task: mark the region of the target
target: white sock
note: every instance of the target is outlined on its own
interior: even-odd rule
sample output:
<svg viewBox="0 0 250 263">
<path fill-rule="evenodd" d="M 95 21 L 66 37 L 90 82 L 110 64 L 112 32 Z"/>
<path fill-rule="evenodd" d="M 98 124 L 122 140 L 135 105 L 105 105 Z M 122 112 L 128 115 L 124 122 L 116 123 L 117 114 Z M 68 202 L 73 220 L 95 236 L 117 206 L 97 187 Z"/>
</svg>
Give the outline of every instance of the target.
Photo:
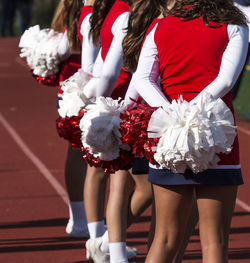
<svg viewBox="0 0 250 263">
<path fill-rule="evenodd" d="M 128 260 L 126 250 L 126 243 L 124 242 L 115 242 L 113 243 L 109 243 L 110 257 L 110 263 L 128 263 Z"/>
<path fill-rule="evenodd" d="M 104 220 L 100 221 L 98 221 L 89 223 L 87 224 L 90 236 L 91 239 L 98 238 L 96 237 L 101 237 L 104 233 L 105 231 Z"/>
<path fill-rule="evenodd" d="M 82 201 L 75 201 L 69 203 L 69 215 L 70 213 L 69 220 L 71 220 L 73 223 L 74 227 L 76 227 L 82 229 L 87 228 L 87 220 L 84 206 L 84 202 Z"/>
<path fill-rule="evenodd" d="M 104 234 L 102 236 L 102 243 L 100 248 L 102 252 L 107 253 L 109 253 L 109 244 L 108 231 L 106 230 Z"/>
</svg>

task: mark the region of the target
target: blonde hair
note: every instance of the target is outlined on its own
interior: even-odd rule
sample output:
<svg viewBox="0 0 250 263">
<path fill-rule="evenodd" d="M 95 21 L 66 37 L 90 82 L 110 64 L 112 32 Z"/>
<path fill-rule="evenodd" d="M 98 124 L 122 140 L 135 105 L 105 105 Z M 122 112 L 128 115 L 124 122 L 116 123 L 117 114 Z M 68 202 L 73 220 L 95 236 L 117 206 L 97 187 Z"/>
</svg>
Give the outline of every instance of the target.
<svg viewBox="0 0 250 263">
<path fill-rule="evenodd" d="M 77 33 L 78 24 L 81 11 L 82 4 L 82 0 L 61 0 L 58 5 L 56 10 L 51 24 L 51 28 L 58 32 L 63 32 L 66 28 L 71 50 L 73 52 L 79 52 L 80 50 L 81 44 L 79 39 Z"/>
</svg>

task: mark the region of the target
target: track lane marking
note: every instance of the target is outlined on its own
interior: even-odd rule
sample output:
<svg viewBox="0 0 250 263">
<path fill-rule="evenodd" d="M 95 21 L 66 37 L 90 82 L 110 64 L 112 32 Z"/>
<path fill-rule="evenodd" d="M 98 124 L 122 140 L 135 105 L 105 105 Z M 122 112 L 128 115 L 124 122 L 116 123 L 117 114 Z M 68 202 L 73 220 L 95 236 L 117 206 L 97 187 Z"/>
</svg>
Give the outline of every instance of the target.
<svg viewBox="0 0 250 263">
<path fill-rule="evenodd" d="M 248 212 L 250 212 L 250 206 L 241 200 L 237 198 L 236 199 L 236 204 L 244 210 Z"/>
<path fill-rule="evenodd" d="M 31 150 L 22 139 L 15 130 L 8 122 L 3 116 L 0 112 L 0 121 L 9 134 L 24 153 L 37 168 L 40 172 L 55 190 L 66 204 L 68 205 L 68 200 L 67 193 L 63 187 L 58 181 L 51 173 L 48 169 L 42 162 Z"/>
<path fill-rule="evenodd" d="M 240 126 L 237 126 L 237 130 L 249 136 L 250 136 L 250 131 Z"/>
</svg>

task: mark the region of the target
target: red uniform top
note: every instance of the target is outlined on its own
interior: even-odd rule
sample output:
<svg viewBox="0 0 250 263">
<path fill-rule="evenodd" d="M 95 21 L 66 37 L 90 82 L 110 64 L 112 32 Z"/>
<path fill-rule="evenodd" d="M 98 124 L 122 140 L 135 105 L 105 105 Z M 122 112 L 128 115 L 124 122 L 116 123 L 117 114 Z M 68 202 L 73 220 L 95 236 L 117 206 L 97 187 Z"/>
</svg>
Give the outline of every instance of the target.
<svg viewBox="0 0 250 263">
<path fill-rule="evenodd" d="M 143 45 L 147 36 L 158 22 L 160 21 L 160 18 L 155 18 L 149 26 L 147 30 L 143 41 L 141 47 L 141 49 Z"/>
<path fill-rule="evenodd" d="M 102 50 L 101 51 L 101 55 L 104 62 L 106 57 L 113 39 L 112 28 L 112 26 L 115 21 L 122 13 L 127 12 L 130 10 L 130 6 L 126 3 L 124 1 L 116 0 L 114 4 L 107 15 L 102 25 L 100 32 L 100 38 Z M 116 99 L 120 97 L 124 98 L 131 79 L 131 74 L 127 72 L 122 68 L 114 89 L 114 90 L 111 95 L 112 98 Z"/>
<path fill-rule="evenodd" d="M 217 77 L 220 68 L 222 56 L 228 43 L 227 24 L 222 24 L 218 27 L 212 28 L 204 25 L 201 18 L 194 19 L 189 21 L 182 21 L 177 17 L 168 16 L 160 20 L 156 30 L 154 40 L 158 50 L 160 72 L 162 88 L 164 93 L 169 100 L 177 99 L 182 95 L 185 100 L 190 101 Z M 239 164 L 239 156 L 238 139 L 236 138 L 234 143 L 232 152 L 228 155 L 220 154 L 221 161 L 217 164 L 222 165 L 235 165 Z M 231 94 L 229 93 L 222 98 L 233 113 L 233 110 Z"/>
<path fill-rule="evenodd" d="M 78 25 L 78 29 L 77 30 L 78 36 L 82 44 L 83 38 L 83 37 L 81 33 L 80 32 L 82 22 L 87 15 L 91 13 L 92 13 L 93 7 L 91 6 L 84 6 L 81 8 L 81 12 Z"/>
</svg>

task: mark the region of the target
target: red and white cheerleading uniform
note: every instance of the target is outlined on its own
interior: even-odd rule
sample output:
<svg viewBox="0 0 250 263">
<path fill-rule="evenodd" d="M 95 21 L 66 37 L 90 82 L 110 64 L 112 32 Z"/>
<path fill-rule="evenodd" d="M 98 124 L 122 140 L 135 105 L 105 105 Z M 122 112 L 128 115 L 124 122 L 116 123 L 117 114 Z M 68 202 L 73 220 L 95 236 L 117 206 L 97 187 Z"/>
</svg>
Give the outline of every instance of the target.
<svg viewBox="0 0 250 263">
<path fill-rule="evenodd" d="M 93 73 L 95 77 L 100 77 L 100 80 L 97 91 L 97 97 L 102 96 L 109 97 L 110 95 L 113 99 L 117 99 L 119 97 L 124 98 L 127 89 L 131 78 L 131 73 L 125 72 L 122 66 L 122 58 L 123 54 L 122 45 L 122 41 L 126 34 L 126 30 L 129 14 L 130 6 L 126 3 L 124 1 L 116 0 L 114 4 L 107 15 L 101 27 L 100 36 L 101 50 L 98 56 L 97 61 L 94 67 L 94 73 Z"/>
<path fill-rule="evenodd" d="M 136 73 L 133 76 L 130 89 L 136 89 L 140 96 L 151 106 L 157 106 L 168 107 L 172 100 L 177 99 L 182 95 L 184 99 L 188 101 L 197 100 L 197 96 L 203 92 L 208 92 L 215 98 L 222 98 L 233 113 L 232 101 L 230 91 L 237 79 L 243 67 L 247 51 L 248 41 L 248 29 L 244 26 L 220 24 L 219 27 L 208 27 L 204 25 L 201 18 L 185 21 L 177 17 L 169 16 L 160 20 L 147 37 L 142 49 Z M 170 171 L 159 166 L 151 166 L 149 180 L 154 183 L 160 184 L 242 184 L 239 154 L 238 140 L 236 136 L 232 151 L 229 155 L 222 154 L 219 156 L 221 160 L 215 168 L 206 170 L 196 175 L 187 169 L 185 174 L 175 174 Z M 161 87 L 157 82 L 159 75 L 161 79 Z"/>
</svg>

